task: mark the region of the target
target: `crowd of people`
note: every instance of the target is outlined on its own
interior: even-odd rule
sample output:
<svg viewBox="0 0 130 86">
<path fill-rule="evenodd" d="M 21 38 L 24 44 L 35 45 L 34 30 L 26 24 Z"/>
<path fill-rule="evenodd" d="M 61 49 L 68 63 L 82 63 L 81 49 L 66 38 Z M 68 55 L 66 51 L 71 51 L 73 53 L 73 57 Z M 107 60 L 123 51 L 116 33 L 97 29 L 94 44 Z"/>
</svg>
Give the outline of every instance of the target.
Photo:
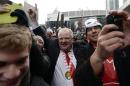
<svg viewBox="0 0 130 86">
<path fill-rule="evenodd" d="M 107 24 L 103 25 L 95 18 L 90 18 L 85 21 L 85 36 L 84 40 L 80 41 L 74 40 L 74 36 L 73 31 L 69 28 L 65 27 L 61 28 L 57 28 L 56 36 L 52 38 L 53 32 L 50 28 L 46 29 L 45 27 L 39 25 L 36 16 L 36 10 L 29 9 L 28 14 L 32 22 L 30 27 L 29 22 L 25 12 L 20 9 L 15 9 L 12 13 L 7 6 L 13 4 L 13 2 L 6 0 L 0 0 L 0 15 L 4 14 L 9 13 L 10 18 L 16 17 L 16 22 L 12 21 L 8 22 L 0 23 L 0 81 L 0 86 L 130 86 L 129 79 L 130 81 L 130 53 L 129 55 L 130 49 L 130 14 L 125 11 L 111 11 L 109 15 L 116 16 L 121 16 L 122 18 L 123 31 L 120 31 L 118 26 L 115 24 Z"/>
</svg>

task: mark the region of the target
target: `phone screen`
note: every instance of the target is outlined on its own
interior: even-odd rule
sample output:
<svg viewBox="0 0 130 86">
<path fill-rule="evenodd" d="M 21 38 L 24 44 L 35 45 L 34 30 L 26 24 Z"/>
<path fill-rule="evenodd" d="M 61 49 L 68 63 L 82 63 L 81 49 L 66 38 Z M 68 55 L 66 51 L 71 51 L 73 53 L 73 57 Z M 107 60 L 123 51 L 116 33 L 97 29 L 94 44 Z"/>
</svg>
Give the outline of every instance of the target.
<svg viewBox="0 0 130 86">
<path fill-rule="evenodd" d="M 18 17 L 11 17 L 10 14 L 12 12 L 16 9 L 22 9 L 23 8 L 21 4 L 19 4 L 13 3 L 12 5 L 8 5 L 7 8 L 9 8 L 9 12 L 4 13 L 0 14 L 0 24 L 3 24 L 12 23 L 16 22 L 17 18 Z"/>
</svg>

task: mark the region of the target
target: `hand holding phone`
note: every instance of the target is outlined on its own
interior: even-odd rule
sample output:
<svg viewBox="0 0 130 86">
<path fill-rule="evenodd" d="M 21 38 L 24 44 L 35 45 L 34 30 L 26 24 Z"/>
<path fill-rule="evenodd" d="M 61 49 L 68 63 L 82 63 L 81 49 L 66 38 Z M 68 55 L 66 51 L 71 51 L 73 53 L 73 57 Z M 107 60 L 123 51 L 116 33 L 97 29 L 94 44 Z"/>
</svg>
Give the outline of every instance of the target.
<svg viewBox="0 0 130 86">
<path fill-rule="evenodd" d="M 0 24 L 7 24 L 7 23 L 13 23 L 16 22 L 17 18 L 16 16 L 12 17 L 12 16 L 10 16 L 11 12 L 13 12 L 15 9 L 22 9 L 22 5 L 20 4 L 13 3 L 12 5 L 6 5 L 2 8 L 2 7 L 0 7 L 3 12 L 2 13 L 0 13 Z M 7 10 L 5 9 L 5 12 L 3 8 L 7 8 Z M 8 10 L 8 11 L 7 11 Z"/>
</svg>

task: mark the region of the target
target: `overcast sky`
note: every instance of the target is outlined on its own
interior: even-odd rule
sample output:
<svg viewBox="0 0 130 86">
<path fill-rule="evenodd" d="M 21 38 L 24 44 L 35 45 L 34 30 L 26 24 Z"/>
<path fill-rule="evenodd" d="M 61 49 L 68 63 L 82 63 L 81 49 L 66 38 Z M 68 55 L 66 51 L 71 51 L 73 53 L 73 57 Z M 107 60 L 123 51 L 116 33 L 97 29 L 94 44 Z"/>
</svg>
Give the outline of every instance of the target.
<svg viewBox="0 0 130 86">
<path fill-rule="evenodd" d="M 57 10 L 63 12 L 63 11 L 67 11 L 82 10 L 80 9 L 87 10 L 105 10 L 106 6 L 105 5 L 105 1 L 107 0 L 25 0 L 28 2 L 33 5 L 35 5 L 35 3 L 37 3 L 39 10 L 39 23 L 44 23 L 47 19 L 47 14 L 48 14 L 52 13 L 55 9 L 59 9 Z M 12 1 L 20 3 L 22 3 L 25 1 L 23 0 L 10 0 Z"/>
</svg>

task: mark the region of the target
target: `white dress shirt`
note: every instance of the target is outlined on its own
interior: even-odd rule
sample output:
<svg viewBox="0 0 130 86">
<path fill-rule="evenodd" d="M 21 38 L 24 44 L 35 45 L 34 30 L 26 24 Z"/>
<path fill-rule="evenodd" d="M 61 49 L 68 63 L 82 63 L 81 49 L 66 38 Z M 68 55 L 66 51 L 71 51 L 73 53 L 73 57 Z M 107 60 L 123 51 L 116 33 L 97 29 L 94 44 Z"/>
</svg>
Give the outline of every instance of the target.
<svg viewBox="0 0 130 86">
<path fill-rule="evenodd" d="M 66 56 L 64 52 L 62 51 L 61 50 L 56 64 L 54 72 L 53 79 L 51 84 L 53 85 L 51 86 L 75 86 L 73 85 L 73 81 L 71 78 L 70 80 L 65 77 L 65 73 L 67 72 L 69 67 L 68 66 L 66 60 Z M 73 62 L 74 68 L 75 66 L 75 69 L 77 64 L 72 48 L 68 54 L 71 62 L 72 64 Z"/>
</svg>

